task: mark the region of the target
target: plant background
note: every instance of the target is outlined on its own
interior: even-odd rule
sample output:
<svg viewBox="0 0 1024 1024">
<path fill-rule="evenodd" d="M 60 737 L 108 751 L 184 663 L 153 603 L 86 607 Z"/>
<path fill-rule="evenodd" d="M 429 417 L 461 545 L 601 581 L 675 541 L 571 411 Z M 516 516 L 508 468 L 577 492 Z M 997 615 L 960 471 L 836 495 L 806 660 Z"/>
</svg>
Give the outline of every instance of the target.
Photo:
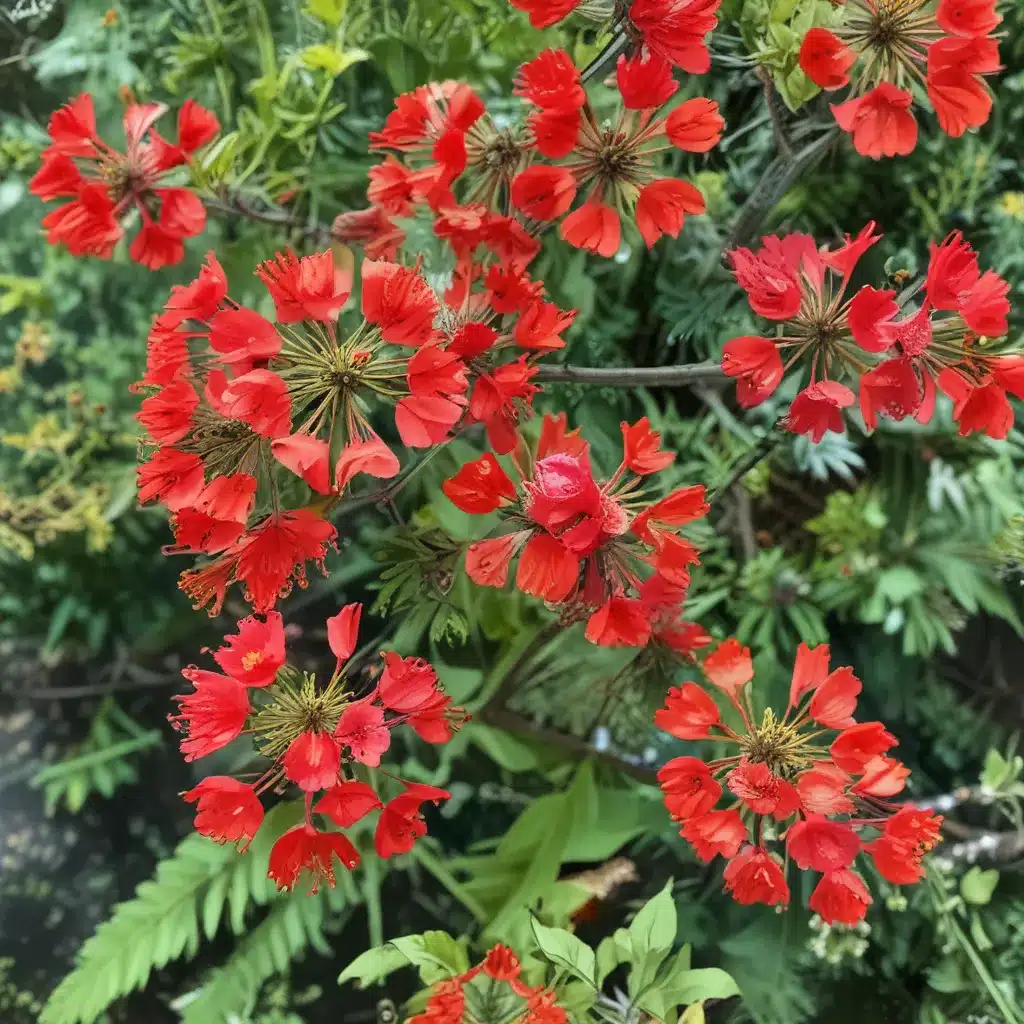
<svg viewBox="0 0 1024 1024">
<path fill-rule="evenodd" d="M 637 872 L 584 914 L 580 934 L 600 937 L 673 877 L 682 938 L 693 945 L 695 962 L 732 971 L 744 997 L 708 1007 L 709 1021 L 761 1023 L 1024 1020 L 1024 860 L 1016 738 L 1024 719 L 1021 576 L 1024 559 L 1024 435 L 1016 429 L 1004 443 L 958 438 L 940 414 L 929 427 L 890 424 L 869 439 L 855 428 L 818 446 L 769 434 L 775 407 L 739 413 L 728 389 L 640 390 L 552 385 L 543 400 L 584 425 L 598 462 L 615 463 L 619 419 L 647 413 L 678 453 L 678 478 L 722 488 L 753 449 L 770 454 L 718 495 L 687 610 L 720 636 L 733 631 L 754 648 L 759 671 L 781 692 L 797 641 L 831 641 L 836 662 L 852 664 L 865 683 L 864 714 L 882 717 L 899 737 L 917 799 L 951 794 L 953 824 L 930 879 L 904 900 L 881 893 L 869 916 L 870 935 L 814 932 L 798 904 L 785 916 L 733 906 L 716 875 L 686 854 L 649 785 L 652 767 L 675 752 L 648 724 L 668 684 L 664 666 L 550 631 L 543 609 L 515 594 L 446 587 L 448 537 L 465 539 L 474 525 L 441 497 L 440 482 L 473 448 L 457 441 L 401 497 L 410 529 L 398 536 L 375 511 L 339 525 L 346 544 L 331 576 L 294 595 L 284 608 L 307 660 L 323 649 L 321 623 L 344 600 L 377 601 L 375 625 L 402 650 L 432 656 L 452 692 L 477 718 L 441 755 L 420 745 L 403 750 L 405 774 L 446 784 L 454 793 L 416 857 L 364 869 L 332 894 L 275 896 L 263 877 L 267 842 L 240 858 L 194 836 L 178 793 L 193 783 L 164 720 L 180 669 L 242 612 L 230 604 L 220 623 L 194 613 L 174 585 L 179 566 L 157 554 L 167 535 L 161 513 L 134 506 L 135 408 L 149 320 L 172 283 L 186 279 L 214 247 L 234 282 L 285 243 L 308 252 L 337 213 L 365 205 L 366 133 L 381 123 L 395 94 L 431 79 L 466 78 L 501 112 L 515 67 L 545 45 L 564 45 L 585 62 L 600 45 L 573 22 L 537 33 L 503 0 L 134 0 L 121 4 L 8 0 L 0 8 L 0 655 L 0 1020 L 35 1020 L 84 941 L 145 878 L 157 879 L 106 924 L 42 1015 L 46 1024 L 68 1024 L 105 1012 L 110 1021 L 281 1024 L 374 1020 L 381 997 L 404 1000 L 416 986 L 400 976 L 363 993 L 335 986 L 338 971 L 371 943 L 436 926 L 482 939 L 521 936 L 528 904 L 557 924 L 580 902 L 579 890 L 556 882 L 626 856 Z M 994 117 L 978 134 L 951 141 L 926 122 L 913 157 L 874 164 L 840 145 L 806 160 L 804 146 L 828 125 L 827 99 L 813 96 L 794 60 L 801 31 L 824 14 L 825 0 L 725 0 L 713 42 L 715 66 L 699 88 L 722 104 L 728 135 L 697 172 L 710 212 L 649 252 L 636 247 L 605 263 L 555 244 L 540 257 L 541 275 L 560 304 L 580 308 L 566 357 L 579 365 L 664 365 L 716 358 L 723 342 L 753 326 L 744 299 L 720 261 L 724 246 L 773 231 L 805 230 L 828 242 L 874 218 L 887 235 L 866 261 L 914 272 L 925 265 L 928 243 L 957 227 L 1012 285 L 1017 332 L 1024 307 L 1024 11 L 1008 4 Z M 94 93 L 103 131 L 114 133 L 127 96 L 179 105 L 189 95 L 217 110 L 227 134 L 208 167 L 211 182 L 274 213 L 267 219 L 215 214 L 181 267 L 154 274 L 127 261 L 81 261 L 41 243 L 39 203 L 27 194 L 51 110 L 82 89 Z"/>
</svg>

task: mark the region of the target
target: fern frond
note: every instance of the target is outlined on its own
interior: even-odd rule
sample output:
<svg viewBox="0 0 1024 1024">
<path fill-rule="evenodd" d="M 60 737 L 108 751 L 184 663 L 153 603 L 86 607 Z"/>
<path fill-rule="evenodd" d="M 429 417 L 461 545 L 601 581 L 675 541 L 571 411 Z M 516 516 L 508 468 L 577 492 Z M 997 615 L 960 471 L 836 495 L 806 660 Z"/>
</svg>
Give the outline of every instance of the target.
<svg viewBox="0 0 1024 1024">
<path fill-rule="evenodd" d="M 262 986 L 273 974 L 287 971 L 290 961 L 310 947 L 326 956 L 332 951 L 323 934 L 323 924 L 327 905 L 324 892 L 318 897 L 311 896 L 302 888 L 276 899 L 264 920 L 243 939 L 226 963 L 213 971 L 194 999 L 181 1007 L 181 1024 L 226 1024 L 230 1021 L 247 1019 L 254 1009 Z"/>
<path fill-rule="evenodd" d="M 179 958 L 196 956 L 202 936 L 213 937 L 227 908 L 232 928 L 237 933 L 243 930 L 246 908 L 267 903 L 276 891 L 266 876 L 269 853 L 274 840 L 297 818 L 299 803 L 280 804 L 269 813 L 249 850 L 241 856 L 230 846 L 220 846 L 194 833 L 178 845 L 173 855 L 159 864 L 154 877 L 138 885 L 135 898 L 117 906 L 112 915 L 81 948 L 78 964 L 53 992 L 39 1017 L 40 1024 L 91 1024 L 114 1000 L 146 985 L 151 971 Z"/>
</svg>

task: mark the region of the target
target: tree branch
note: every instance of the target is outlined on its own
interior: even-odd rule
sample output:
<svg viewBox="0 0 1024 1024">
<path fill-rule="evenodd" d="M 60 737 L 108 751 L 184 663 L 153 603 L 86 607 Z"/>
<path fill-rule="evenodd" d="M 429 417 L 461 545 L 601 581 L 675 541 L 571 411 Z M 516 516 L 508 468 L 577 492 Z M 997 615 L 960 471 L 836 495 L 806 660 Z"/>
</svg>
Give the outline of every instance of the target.
<svg viewBox="0 0 1024 1024">
<path fill-rule="evenodd" d="M 535 379 L 542 382 L 565 382 L 599 384 L 618 387 L 685 387 L 704 381 L 722 381 L 727 377 L 716 362 L 683 365 L 651 367 L 586 367 L 569 365 L 555 366 L 541 366 Z"/>
<path fill-rule="evenodd" d="M 226 193 L 215 199 L 204 199 L 204 205 L 210 210 L 221 215 L 240 216 L 253 221 L 285 229 L 312 241 L 317 245 L 329 245 L 333 236 L 329 227 L 298 218 L 282 211 L 257 209 L 239 196 Z"/>
</svg>

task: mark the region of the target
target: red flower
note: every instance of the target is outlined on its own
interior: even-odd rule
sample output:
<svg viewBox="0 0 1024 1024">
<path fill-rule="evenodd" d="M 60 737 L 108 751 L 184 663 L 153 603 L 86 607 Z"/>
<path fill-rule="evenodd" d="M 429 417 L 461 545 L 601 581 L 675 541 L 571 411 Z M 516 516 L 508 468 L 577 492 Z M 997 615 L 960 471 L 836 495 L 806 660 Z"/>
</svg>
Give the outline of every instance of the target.
<svg viewBox="0 0 1024 1024">
<path fill-rule="evenodd" d="M 661 471 L 671 465 L 675 458 L 675 453 L 661 450 L 661 433 L 652 430 L 649 418 L 645 416 L 632 425 L 624 421 L 620 424 L 623 436 L 623 462 L 627 468 L 638 475 L 647 475 Z"/>
<path fill-rule="evenodd" d="M 449 342 L 446 351 L 466 360 L 471 360 L 489 350 L 499 336 L 495 329 L 478 321 L 471 321 L 460 326 Z M 517 306 L 514 302 L 512 307 L 504 311 L 509 312 L 516 311 Z"/>
<path fill-rule="evenodd" d="M 637 226 L 649 249 L 664 233 L 675 238 L 682 229 L 686 214 L 701 214 L 705 212 L 706 206 L 703 196 L 698 189 L 686 182 L 669 178 L 649 182 L 641 188 L 636 204 L 635 215 Z"/>
<path fill-rule="evenodd" d="M 800 643 L 797 649 L 791 681 L 789 702 L 787 711 L 796 707 L 806 693 L 815 691 L 828 677 L 830 650 L 828 644 L 821 644 L 810 648 L 804 643 Z"/>
<path fill-rule="evenodd" d="M 223 671 L 247 686 L 264 687 L 274 682 L 277 672 L 285 664 L 285 636 L 282 616 L 277 611 L 267 613 L 265 622 L 251 616 L 237 622 L 237 633 L 225 637 L 223 646 L 214 653 L 214 659 Z"/>
<path fill-rule="evenodd" d="M 177 120 L 178 150 L 188 156 L 212 140 L 220 130 L 219 121 L 214 114 L 191 99 L 186 99 L 178 113 Z"/>
<path fill-rule="evenodd" d="M 303 732 L 292 741 L 285 752 L 282 763 L 286 776 L 306 792 L 328 789 L 335 785 L 340 768 L 340 746 L 329 733 L 308 730 Z"/>
<path fill-rule="evenodd" d="M 741 407 L 748 408 L 758 405 L 774 393 L 784 376 L 783 363 L 777 347 L 770 339 L 752 336 L 742 336 L 731 340 L 724 345 L 722 356 L 722 369 L 728 376 L 737 378 L 737 398 Z"/>
<path fill-rule="evenodd" d="M 847 824 L 831 821 L 820 815 L 811 814 L 791 825 L 786 834 L 786 844 L 789 854 L 799 867 L 825 873 L 841 870 L 853 864 L 860 850 L 860 840 L 852 828 Z"/>
<path fill-rule="evenodd" d="M 511 949 L 499 943 L 489 950 L 483 962 L 483 972 L 489 977 L 499 981 L 510 981 L 519 977 L 521 970 L 520 960 Z"/>
<path fill-rule="evenodd" d="M 291 426 L 291 401 L 286 382 L 279 375 L 268 369 L 255 369 L 241 376 L 228 381 L 219 397 L 219 410 L 225 416 L 245 422 L 257 433 L 266 438 L 277 438 L 288 434 Z"/>
<path fill-rule="evenodd" d="M 622 597 L 611 597 L 589 617 L 585 633 L 586 637 L 590 642 L 603 646 L 645 646 L 650 638 L 651 630 L 650 623 L 641 601 L 637 599 Z"/>
<path fill-rule="evenodd" d="M 705 814 L 685 820 L 680 834 L 690 843 L 699 859 L 706 863 L 710 862 L 717 853 L 728 859 L 735 857 L 747 836 L 747 830 L 738 811 L 734 809 L 726 810 L 712 810 Z"/>
<path fill-rule="evenodd" d="M 800 774 L 796 781 L 796 788 L 805 812 L 812 814 L 832 815 L 854 813 L 855 805 L 845 794 L 851 782 L 850 776 L 830 762 L 818 762 L 810 769 Z"/>
<path fill-rule="evenodd" d="M 342 712 L 333 736 L 341 746 L 347 746 L 353 758 L 361 763 L 373 767 L 379 767 L 381 756 L 390 746 L 390 733 L 385 723 L 384 708 L 360 701 L 349 706 Z"/>
<path fill-rule="evenodd" d="M 344 781 L 335 785 L 322 796 L 313 809 L 316 813 L 323 814 L 340 828 L 348 828 L 354 825 L 373 810 L 384 807 L 376 793 L 368 784 L 358 781 Z"/>
<path fill-rule="evenodd" d="M 936 114 L 941 129 L 951 137 L 959 138 L 970 128 L 976 128 L 986 123 L 990 116 L 993 104 L 992 93 L 981 78 L 961 67 L 940 65 L 929 62 L 926 85 L 928 95 Z"/>
<path fill-rule="evenodd" d="M 443 482 L 442 489 L 448 498 L 461 510 L 473 514 L 487 514 L 516 499 L 516 488 L 493 454 L 488 452 L 478 459 L 465 464 L 456 475 Z"/>
<path fill-rule="evenodd" d="M 697 548 L 684 538 L 673 534 L 655 533 L 656 550 L 653 559 L 655 570 L 666 579 L 685 590 L 689 586 L 690 580 L 689 565 L 699 564 L 699 553 Z"/>
<path fill-rule="evenodd" d="M 665 123 L 665 129 L 668 139 L 673 146 L 687 152 L 698 153 L 709 152 L 720 140 L 725 123 L 719 112 L 718 103 L 702 96 L 682 102 L 670 112 Z"/>
<path fill-rule="evenodd" d="M 860 347 L 870 352 L 882 352 L 893 344 L 893 335 L 888 329 L 894 319 L 899 313 L 899 306 L 895 299 L 895 292 L 891 290 L 881 290 L 865 285 L 856 294 L 851 301 L 848 310 L 848 324 L 854 339 Z"/>
<path fill-rule="evenodd" d="M 807 32 L 799 50 L 799 66 L 815 84 L 826 90 L 835 90 L 847 85 L 850 79 L 849 72 L 857 58 L 856 52 L 847 46 L 830 31 L 820 27 L 814 27 Z"/>
<path fill-rule="evenodd" d="M 834 381 L 822 380 L 803 389 L 794 399 L 785 422 L 786 428 L 796 433 L 806 434 L 817 444 L 828 430 L 841 433 L 844 428 L 842 409 L 851 406 L 855 399 L 854 393 L 844 385 Z"/>
<path fill-rule="evenodd" d="M 258 831 L 264 816 L 262 804 L 251 786 L 227 776 L 211 776 L 204 779 L 195 787 L 184 794 L 184 799 L 192 804 L 198 802 L 194 826 L 197 832 L 221 844 L 226 842 L 243 843 L 238 852 L 244 852 Z"/>
<path fill-rule="evenodd" d="M 328 543 L 333 545 L 337 530 L 310 509 L 298 509 L 270 517 L 243 537 L 235 574 L 245 589 L 247 598 L 257 613 L 269 611 L 280 597 L 288 596 L 293 580 L 305 586 L 305 563 L 311 559 L 322 565 Z"/>
<path fill-rule="evenodd" d="M 1010 287 L 1008 283 L 992 270 L 987 270 L 975 283 L 967 293 L 960 296 L 959 313 L 969 329 L 980 336 L 988 338 L 999 338 L 1008 332 L 1008 316 L 1011 307 L 1008 297 Z"/>
<path fill-rule="evenodd" d="M 323 495 L 331 491 L 329 451 L 329 446 L 326 441 L 301 433 L 274 438 L 271 443 L 272 455 L 283 465 L 305 481 L 310 488 Z"/>
<path fill-rule="evenodd" d="M 977 255 L 958 230 L 947 236 L 940 245 L 930 244 L 930 256 L 925 285 L 929 305 L 938 310 L 958 310 L 962 296 L 971 291 L 981 275 Z"/>
<path fill-rule="evenodd" d="M 563 215 L 571 206 L 576 193 L 576 182 L 568 168 L 535 164 L 521 172 L 513 179 L 511 187 L 511 199 L 514 205 L 529 217 L 541 220 L 553 220 Z"/>
<path fill-rule="evenodd" d="M 790 893 L 782 870 L 777 862 L 764 848 L 747 845 L 729 861 L 724 872 L 725 888 L 739 904 L 746 905 L 761 903 L 771 905 L 780 904 L 785 905 L 789 903 Z"/>
<path fill-rule="evenodd" d="M 907 155 L 915 149 L 917 138 L 917 123 L 909 109 L 913 100 L 912 94 L 887 82 L 882 82 L 864 95 L 830 107 L 840 128 L 852 134 L 854 147 L 859 154 L 877 159 L 886 156 Z"/>
<path fill-rule="evenodd" d="M 988 366 L 999 386 L 1019 398 L 1024 398 L 1024 354 L 1012 354 L 1003 356 L 995 357 L 989 362 Z"/>
<path fill-rule="evenodd" d="M 1003 20 L 996 10 L 996 0 L 940 0 L 936 12 L 936 19 L 940 28 L 951 35 L 967 37 L 977 37 L 988 36 Z"/>
<path fill-rule="evenodd" d="M 618 57 L 616 68 L 617 85 L 625 108 L 629 110 L 638 110 L 658 108 L 672 97 L 678 89 L 678 84 L 674 80 L 670 63 L 652 52 L 639 51 L 629 59 L 623 54 Z"/>
<path fill-rule="evenodd" d="M 420 812 L 421 804 L 427 801 L 436 802 L 450 798 L 450 793 L 442 789 L 420 784 L 406 783 L 406 791 L 386 804 L 382 811 L 376 828 L 374 843 L 378 855 L 385 859 L 397 854 L 407 853 L 411 850 L 416 839 L 426 834 L 426 824 Z"/>
<path fill-rule="evenodd" d="M 910 806 L 904 806 L 886 822 L 880 837 L 865 847 L 874 862 L 876 868 L 885 879 L 897 885 L 914 884 L 925 875 L 921 863 L 922 857 L 938 842 L 942 819 Z"/>
<path fill-rule="evenodd" d="M 236 542 L 243 532 L 253 506 L 257 482 L 250 474 L 239 473 L 214 478 L 203 490 L 192 506 L 176 511 L 170 519 L 174 531 L 176 544 L 168 553 L 197 552 L 211 553 L 223 550 Z"/>
<path fill-rule="evenodd" d="M 352 280 L 350 271 L 335 267 L 332 250 L 328 250 L 307 257 L 297 258 L 293 252 L 277 253 L 274 259 L 266 261 L 257 267 L 256 274 L 266 286 L 275 304 L 276 320 L 280 323 L 292 323 L 307 319 L 333 323 L 347 300 L 351 291 Z"/>
<path fill-rule="evenodd" d="M 431 665 L 422 659 L 414 657 L 403 657 L 394 652 L 388 652 L 384 654 L 385 666 L 378 684 L 378 695 L 385 707 L 396 712 L 405 713 L 415 712 L 428 705 L 436 694 L 438 682 L 436 673 Z"/>
<path fill-rule="evenodd" d="M 432 335 L 434 318 L 439 308 L 437 297 L 423 278 L 412 269 L 381 261 L 364 260 L 362 266 L 362 299 L 363 313 L 367 321 L 380 327 L 383 339 L 388 342 L 413 346 L 423 345 Z"/>
<path fill-rule="evenodd" d="M 522 348 L 535 351 L 550 351 L 563 348 L 566 342 L 559 335 L 572 324 L 576 314 L 575 310 L 563 311 L 553 302 L 535 301 L 520 312 L 514 331 L 515 342 Z"/>
<path fill-rule="evenodd" d="M 182 670 L 182 675 L 193 684 L 194 693 L 175 696 L 180 706 L 179 714 L 170 718 L 173 723 L 184 723 L 188 736 L 181 743 L 180 748 L 187 762 L 205 756 L 226 745 L 239 736 L 251 711 L 246 686 L 235 679 L 216 673 L 191 667 Z"/>
<path fill-rule="evenodd" d="M 853 786 L 852 793 L 884 798 L 892 797 L 904 789 L 906 780 L 910 773 L 908 768 L 895 759 L 884 756 L 871 758 L 864 767 L 862 778 Z"/>
<path fill-rule="evenodd" d="M 819 881 L 812 894 L 808 904 L 810 909 L 819 915 L 826 924 L 838 923 L 851 926 L 864 919 L 868 907 L 873 901 L 862 879 L 850 870 L 842 869 L 827 874 Z"/>
<path fill-rule="evenodd" d="M 654 543 L 650 524 L 681 526 L 706 515 L 710 507 L 705 500 L 705 489 L 702 484 L 678 489 L 649 506 L 634 519 L 631 529 L 639 537 L 649 543 Z"/>
<path fill-rule="evenodd" d="M 409 448 L 424 448 L 443 443 L 449 436 L 451 430 L 462 417 L 465 409 L 464 399 L 455 400 L 439 395 L 412 395 L 400 400 L 395 411 L 395 422 L 402 442 Z"/>
<path fill-rule="evenodd" d="M 292 889 L 303 869 L 312 873 L 310 896 L 317 893 L 321 879 L 326 879 L 329 888 L 334 888 L 335 881 L 333 861 L 335 856 L 348 870 L 353 870 L 359 864 L 359 853 L 345 834 L 334 832 L 319 832 L 310 823 L 303 823 L 285 832 L 275 843 L 269 855 L 268 874 L 280 890 Z"/>
<path fill-rule="evenodd" d="M 798 314 L 802 303 L 801 270 L 814 266 L 818 258 L 817 249 L 812 238 L 806 235 L 793 234 L 781 239 L 773 235 L 762 239 L 763 247 L 756 254 L 745 247 L 730 251 L 729 255 L 737 281 L 746 292 L 752 311 L 770 320 L 790 320 Z"/>
<path fill-rule="evenodd" d="M 718 23 L 715 14 L 722 0 L 634 0 L 628 11 L 629 19 L 641 34 L 644 42 L 649 49 L 690 74 L 704 74 L 710 69 L 710 55 L 704 39 Z"/>
<path fill-rule="evenodd" d="M 73 160 L 68 156 L 52 147 L 43 154 L 41 166 L 29 183 L 29 191 L 46 202 L 59 197 L 76 196 L 85 181 Z"/>
<path fill-rule="evenodd" d="M 93 102 L 90 93 L 82 93 L 50 115 L 48 131 L 52 141 L 51 150 L 71 156 L 90 156 L 96 151 L 95 144 L 98 140 Z"/>
<path fill-rule="evenodd" d="M 712 683 L 727 693 L 732 699 L 736 699 L 739 690 L 751 681 L 754 673 L 749 648 L 741 646 L 735 638 L 728 638 L 719 644 L 714 652 L 708 655 L 703 664 L 703 672 Z"/>
<path fill-rule="evenodd" d="M 953 400 L 953 418 L 958 423 L 960 436 L 965 436 L 974 431 L 979 431 L 995 439 L 1004 439 L 1014 423 L 1014 414 L 1005 392 L 990 376 L 976 385 L 964 379 L 956 369 L 948 368 L 940 373 L 937 380 L 939 388 Z"/>
<path fill-rule="evenodd" d="M 350 658 L 356 649 L 362 606 L 359 602 L 345 605 L 335 616 L 326 619 L 327 636 L 330 649 L 335 656 L 339 666 Z"/>
<path fill-rule="evenodd" d="M 440 395 L 447 396 L 460 395 L 466 391 L 468 386 L 465 366 L 458 354 L 448 349 L 442 349 L 436 345 L 425 345 L 416 350 L 408 361 L 406 376 L 410 392 L 414 395 Z"/>
<path fill-rule="evenodd" d="M 357 473 L 366 473 L 379 479 L 390 479 L 400 471 L 401 466 L 397 457 L 378 436 L 375 435 L 365 440 L 350 441 L 342 451 L 335 468 L 336 488 L 340 493 Z"/>
<path fill-rule="evenodd" d="M 563 219 L 559 228 L 561 237 L 572 246 L 609 258 L 618 251 L 621 237 L 621 225 L 616 211 L 604 203 L 592 198 Z"/>
<path fill-rule="evenodd" d="M 563 49 L 548 49 L 520 67 L 513 92 L 543 110 L 565 111 L 579 109 L 586 101 L 586 94 L 580 80 L 580 73 L 572 59 Z"/>
<path fill-rule="evenodd" d="M 558 453 L 539 459 L 535 465 L 533 479 L 525 484 L 524 511 L 527 517 L 554 534 L 583 516 L 595 517 L 601 514 L 601 493 L 595 480 L 587 455 L 572 455 Z"/>
<path fill-rule="evenodd" d="M 368 173 L 369 183 L 367 190 L 367 198 L 375 207 L 379 207 L 387 214 L 397 217 L 408 217 L 414 213 L 414 191 L 412 183 L 412 172 L 388 153 L 383 163 L 371 168 Z"/>
<path fill-rule="evenodd" d="M 730 771 L 726 777 L 729 789 L 748 807 L 757 814 L 768 814 L 779 820 L 787 818 L 801 808 L 797 791 L 791 783 L 775 774 L 765 762 L 753 762 L 743 758 L 738 766 Z"/>
<path fill-rule="evenodd" d="M 579 558 L 565 547 L 559 539 L 546 533 L 534 533 L 526 544 L 519 561 L 515 585 L 523 592 L 553 603 L 565 600 L 578 584 Z"/>
<path fill-rule="evenodd" d="M 666 807 L 673 819 L 684 820 L 706 814 L 712 809 L 722 793 L 722 787 L 713 777 L 709 768 L 704 762 L 694 757 L 685 756 L 672 759 L 659 769 L 657 776 L 659 785 L 663 792 Z"/>
<path fill-rule="evenodd" d="M 899 742 L 880 722 L 858 723 L 847 728 L 840 733 L 830 746 L 829 751 L 834 762 L 841 770 L 859 774 L 873 757 L 884 753 Z"/>
<path fill-rule="evenodd" d="M 514 427 L 518 413 L 516 405 L 517 399 L 529 404 L 537 388 L 530 382 L 537 372 L 537 367 L 528 364 L 525 355 L 516 361 L 500 365 L 491 373 L 481 374 L 476 380 L 470 401 L 469 412 L 473 421 L 485 423 L 489 444 L 499 454 L 507 454 L 515 447 L 516 439 Z"/>
<path fill-rule="evenodd" d="M 472 581 L 480 585 L 496 587 L 501 587 L 505 585 L 510 564 L 523 535 L 519 534 L 509 534 L 501 537 L 474 542 L 467 550 L 465 566 L 467 574 Z"/>
<path fill-rule="evenodd" d="M 718 725 L 721 720 L 719 709 L 714 701 L 702 687 L 692 682 L 687 682 L 678 688 L 672 687 L 668 693 L 665 707 L 655 713 L 654 722 L 657 727 L 678 738 L 688 740 L 697 740 L 709 737 L 711 727 Z"/>
<path fill-rule="evenodd" d="M 139 501 L 143 504 L 153 500 L 160 500 L 171 512 L 192 504 L 204 487 L 204 472 L 202 462 L 198 455 L 182 452 L 172 448 L 159 448 L 148 461 L 136 469 Z"/>
<path fill-rule="evenodd" d="M 169 327 L 174 327 L 187 319 L 210 320 L 217 311 L 219 303 L 225 298 L 227 291 L 226 276 L 215 254 L 211 251 L 206 254 L 204 264 L 195 280 L 186 285 L 178 285 L 172 286 L 169 299 L 165 305 L 165 313 Z"/>
<path fill-rule="evenodd" d="M 847 728 L 854 724 L 853 714 L 857 703 L 857 697 L 863 686 L 850 667 L 841 667 L 832 672 L 821 684 L 812 697 L 809 708 L 809 714 L 815 722 L 828 728 L 839 730 Z"/>
<path fill-rule="evenodd" d="M 103 259 L 111 258 L 115 246 L 122 236 L 123 231 L 114 213 L 115 205 L 101 186 L 89 183 L 81 186 L 76 199 L 52 211 L 43 218 L 41 225 L 46 231 L 47 244 L 64 244 L 74 256 L 95 255 Z"/>
<path fill-rule="evenodd" d="M 136 418 L 156 442 L 162 445 L 171 445 L 185 437 L 192 425 L 192 415 L 199 403 L 199 397 L 190 383 L 184 379 L 179 379 L 143 401 Z"/>
<path fill-rule="evenodd" d="M 883 412 L 892 419 L 899 420 L 915 413 L 922 405 L 922 386 L 912 360 L 907 358 L 894 358 L 886 361 L 863 374 L 860 380 L 860 409 L 868 430 L 874 430 L 877 425 L 877 413 Z"/>
<path fill-rule="evenodd" d="M 281 347 L 281 338 L 274 324 L 256 312 L 243 307 L 218 309 L 210 320 L 208 339 L 211 348 L 220 355 L 220 361 L 233 369 L 236 374 L 245 374 L 257 364 L 262 364 L 278 355 Z"/>
<path fill-rule="evenodd" d="M 511 0 L 513 7 L 528 14 L 532 27 L 538 29 L 547 28 L 568 16 L 583 0 Z"/>
</svg>

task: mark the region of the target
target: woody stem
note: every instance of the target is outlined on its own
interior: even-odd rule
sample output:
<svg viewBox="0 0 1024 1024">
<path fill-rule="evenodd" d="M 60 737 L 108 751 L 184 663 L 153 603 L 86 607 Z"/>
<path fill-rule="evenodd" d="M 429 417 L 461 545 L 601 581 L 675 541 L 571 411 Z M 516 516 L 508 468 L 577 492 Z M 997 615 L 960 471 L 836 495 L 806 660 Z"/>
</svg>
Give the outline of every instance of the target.
<svg viewBox="0 0 1024 1024">
<path fill-rule="evenodd" d="M 564 382 L 594 384 L 617 387 L 685 387 L 703 381 L 720 381 L 725 379 L 725 375 L 718 363 L 708 362 L 670 366 L 646 367 L 591 367 L 568 365 L 540 367 L 535 379 L 540 382 Z"/>
</svg>

